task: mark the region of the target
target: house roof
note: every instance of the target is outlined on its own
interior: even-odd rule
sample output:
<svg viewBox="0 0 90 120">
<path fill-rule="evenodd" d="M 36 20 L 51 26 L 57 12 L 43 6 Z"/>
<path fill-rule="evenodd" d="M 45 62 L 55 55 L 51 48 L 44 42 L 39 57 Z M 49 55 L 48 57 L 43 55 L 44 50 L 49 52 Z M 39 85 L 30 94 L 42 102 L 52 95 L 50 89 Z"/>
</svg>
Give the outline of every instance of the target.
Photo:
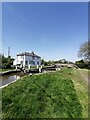
<svg viewBox="0 0 90 120">
<path fill-rule="evenodd" d="M 41 57 L 37 55 L 33 52 L 29 53 L 30 52 L 23 52 L 19 54 L 16 55 L 18 56 L 22 56 L 26 55 L 27 56 L 31 56 L 41 58 Z"/>
</svg>

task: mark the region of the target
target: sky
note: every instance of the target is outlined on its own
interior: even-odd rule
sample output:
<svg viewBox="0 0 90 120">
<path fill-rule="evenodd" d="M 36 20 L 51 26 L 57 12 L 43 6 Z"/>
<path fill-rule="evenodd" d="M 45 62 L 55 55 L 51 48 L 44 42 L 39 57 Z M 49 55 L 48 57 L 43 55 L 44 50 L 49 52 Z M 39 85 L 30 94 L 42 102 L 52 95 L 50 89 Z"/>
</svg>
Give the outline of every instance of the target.
<svg viewBox="0 0 90 120">
<path fill-rule="evenodd" d="M 88 40 L 88 3 L 86 2 L 80 2 L 82 3 L 76 2 L 42 2 L 44 3 L 36 2 L 17 2 L 9 3 L 11 2 L 7 2 L 2 4 L 2 51 L 7 57 L 8 52 L 8 48 L 10 45 L 10 55 L 15 58 L 17 54 L 21 53 L 22 52 L 29 52 L 33 51 L 38 55 L 45 59 L 46 60 L 53 60 L 66 59 L 70 61 L 74 61 L 78 60 L 77 54 L 80 47 L 84 42 Z"/>
</svg>

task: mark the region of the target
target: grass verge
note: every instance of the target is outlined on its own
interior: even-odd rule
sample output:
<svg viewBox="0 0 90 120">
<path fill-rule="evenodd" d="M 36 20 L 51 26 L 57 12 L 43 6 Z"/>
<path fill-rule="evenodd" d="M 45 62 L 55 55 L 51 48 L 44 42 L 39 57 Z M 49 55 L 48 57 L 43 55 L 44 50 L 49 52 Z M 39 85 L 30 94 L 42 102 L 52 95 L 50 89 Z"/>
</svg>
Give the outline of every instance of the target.
<svg viewBox="0 0 90 120">
<path fill-rule="evenodd" d="M 2 89 L 2 99 L 3 103 L 2 105 L 3 117 L 6 118 L 86 118 L 88 113 L 87 107 L 88 109 L 87 102 L 87 87 L 86 83 L 82 82 L 81 78 L 77 78 L 76 76 L 77 74 L 77 70 L 75 69 L 71 69 L 65 68 L 60 71 L 54 73 L 50 73 L 39 75 L 35 75 L 31 77 L 29 76 L 27 76 L 22 79 L 17 81 L 13 84 L 12 84 L 7 87 Z"/>
</svg>

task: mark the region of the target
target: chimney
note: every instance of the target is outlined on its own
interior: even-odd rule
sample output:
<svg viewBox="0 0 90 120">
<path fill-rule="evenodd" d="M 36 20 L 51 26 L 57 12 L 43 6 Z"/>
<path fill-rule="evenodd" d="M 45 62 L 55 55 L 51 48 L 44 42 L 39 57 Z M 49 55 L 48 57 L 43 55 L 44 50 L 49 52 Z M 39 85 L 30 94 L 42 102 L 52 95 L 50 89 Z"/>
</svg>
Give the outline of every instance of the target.
<svg viewBox="0 0 90 120">
<path fill-rule="evenodd" d="M 34 51 L 30 52 L 34 55 Z"/>
</svg>

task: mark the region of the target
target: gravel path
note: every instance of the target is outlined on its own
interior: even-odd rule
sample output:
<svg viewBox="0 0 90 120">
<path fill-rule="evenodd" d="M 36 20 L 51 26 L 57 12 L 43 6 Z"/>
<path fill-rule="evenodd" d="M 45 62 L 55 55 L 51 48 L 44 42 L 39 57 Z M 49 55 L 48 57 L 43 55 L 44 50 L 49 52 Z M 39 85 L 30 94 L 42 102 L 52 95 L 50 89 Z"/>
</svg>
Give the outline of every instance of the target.
<svg viewBox="0 0 90 120">
<path fill-rule="evenodd" d="M 78 71 L 83 79 L 87 81 L 87 82 L 90 81 L 90 74 L 88 74 L 88 69 L 86 74 L 85 72 L 84 74 L 84 70 L 80 69 L 78 69 Z"/>
</svg>

